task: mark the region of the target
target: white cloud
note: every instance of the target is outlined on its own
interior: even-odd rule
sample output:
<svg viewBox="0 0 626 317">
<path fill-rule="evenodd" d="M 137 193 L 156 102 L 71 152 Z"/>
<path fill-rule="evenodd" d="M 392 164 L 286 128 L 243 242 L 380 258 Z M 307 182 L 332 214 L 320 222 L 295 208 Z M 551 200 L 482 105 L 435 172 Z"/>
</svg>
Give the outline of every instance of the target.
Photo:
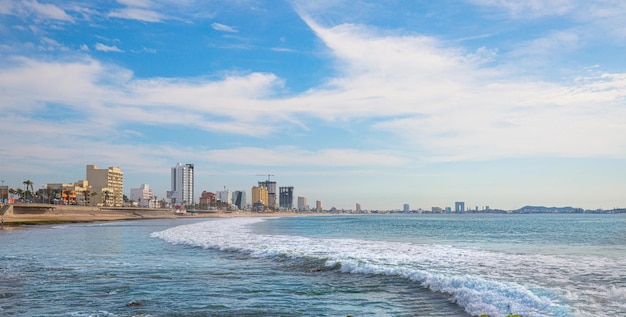
<svg viewBox="0 0 626 317">
<path fill-rule="evenodd" d="M 154 6 L 153 2 L 149 0 L 117 0 L 117 2 L 126 6 L 133 7 L 146 8 L 150 8 Z"/>
<path fill-rule="evenodd" d="M 109 46 L 101 43 L 97 43 L 94 48 L 98 51 L 109 52 L 122 52 L 124 51 L 114 45 L 113 46 Z"/>
<path fill-rule="evenodd" d="M 51 19 L 67 21 L 73 21 L 73 18 L 70 16 L 63 10 L 56 6 L 52 4 L 42 4 L 36 1 L 27 1 L 29 2 L 24 2 L 24 6 L 32 9 L 36 13 L 38 17 L 47 19 Z"/>
<path fill-rule="evenodd" d="M 626 98 L 626 83 L 622 80 L 623 74 L 591 78 L 586 82 L 569 86 L 532 79 L 520 79 L 497 68 L 488 68 L 457 49 L 444 47 L 433 38 L 398 36 L 381 36 L 368 29 L 351 25 L 323 28 L 308 19 L 310 25 L 339 60 L 341 76 L 330 81 L 327 88 L 309 91 L 308 95 L 289 102 L 310 106 L 310 114 L 329 119 L 364 117 L 378 118 L 374 127 L 391 133 L 408 145 L 436 160 L 488 159 L 506 157 L 544 155 L 559 156 L 591 156 L 626 157 L 626 123 L 626 111 L 620 105 Z M 577 37 L 558 32 L 554 37 L 570 45 L 576 45 Z M 540 52 L 551 48 L 545 43 L 535 43 L 534 52 Z"/>
<path fill-rule="evenodd" d="M 225 32 L 237 33 L 238 31 L 234 28 L 230 26 L 224 24 L 218 23 L 212 23 L 211 26 L 214 30 Z"/>
<path fill-rule="evenodd" d="M 354 25 L 342 25 L 325 29 L 309 19 L 305 19 L 328 48 L 328 53 L 336 62 L 338 74 L 323 85 L 291 97 L 276 97 L 276 92 L 283 89 L 284 81 L 271 73 L 232 74 L 218 80 L 199 78 L 160 78 L 138 79 L 128 70 L 113 67 L 88 59 L 75 62 L 46 62 L 20 58 L 0 71 L 0 106 L 28 114 L 47 109 L 55 104 L 63 104 L 105 127 L 119 127 L 138 123 L 157 126 L 184 126 L 190 129 L 259 137 L 293 128 L 308 132 L 311 122 L 366 122 L 360 129 L 364 139 L 384 134 L 395 141 L 389 148 L 404 148 L 403 154 L 386 156 L 377 151 L 325 150 L 309 152 L 295 147 L 276 152 L 294 154 L 293 159 L 288 155 L 282 158 L 256 148 L 211 151 L 210 155 L 217 161 L 237 155 L 233 162 L 250 165 L 253 158 L 265 158 L 255 163 L 279 161 L 288 164 L 320 164 L 332 160 L 335 167 L 356 160 L 384 166 L 405 164 L 410 160 L 472 160 L 537 155 L 626 157 L 626 113 L 622 106 L 626 97 L 626 76 L 620 73 L 585 76 L 571 83 L 553 83 L 533 78 L 519 78 L 487 62 L 498 58 L 494 50 L 485 49 L 469 52 L 445 45 L 432 37 L 382 34 L 372 29 Z M 554 37 L 575 46 L 578 40 L 565 33 L 554 33 Z M 121 51 L 118 47 L 97 43 L 95 50 Z M 550 46 L 537 42 L 535 51 L 549 50 Z M 111 118 L 110 113 L 124 113 L 122 117 Z"/>
<path fill-rule="evenodd" d="M 512 16 L 521 18 L 546 16 L 553 15 L 564 15 L 574 10 L 578 4 L 577 5 L 578 0 L 553 0 L 549 1 L 537 0 L 467 0 L 470 2 L 478 5 L 500 9 L 505 11 Z"/>
<path fill-rule="evenodd" d="M 74 18 L 67 14 L 64 10 L 53 4 L 42 4 L 35 0 L 27 1 L 12 1 L 2 1 L 0 4 L 0 14 L 13 14 L 22 17 L 32 16 L 41 20 L 53 20 L 73 22 Z"/>
<path fill-rule="evenodd" d="M 163 16 L 159 13 L 155 11 L 136 8 L 127 8 L 123 9 L 115 10 L 109 13 L 109 17 L 119 18 L 133 20 L 137 20 L 147 22 L 160 22 L 163 20 Z"/>
</svg>

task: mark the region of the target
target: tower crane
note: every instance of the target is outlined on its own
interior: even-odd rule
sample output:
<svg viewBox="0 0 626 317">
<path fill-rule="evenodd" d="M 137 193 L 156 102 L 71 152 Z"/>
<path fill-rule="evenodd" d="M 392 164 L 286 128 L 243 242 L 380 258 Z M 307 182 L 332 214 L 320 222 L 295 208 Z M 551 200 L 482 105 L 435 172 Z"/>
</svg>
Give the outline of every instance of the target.
<svg viewBox="0 0 626 317">
<path fill-rule="evenodd" d="M 268 182 L 270 181 L 270 177 L 274 176 L 276 175 L 270 174 L 256 174 L 256 176 L 267 176 L 267 180 Z"/>
</svg>

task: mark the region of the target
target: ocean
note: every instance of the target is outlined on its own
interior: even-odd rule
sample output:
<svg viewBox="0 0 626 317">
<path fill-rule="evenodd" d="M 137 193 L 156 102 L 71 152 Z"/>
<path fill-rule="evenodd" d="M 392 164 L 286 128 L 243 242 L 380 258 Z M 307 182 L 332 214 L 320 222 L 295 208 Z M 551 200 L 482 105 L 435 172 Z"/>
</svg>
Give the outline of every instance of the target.
<svg viewBox="0 0 626 317">
<path fill-rule="evenodd" d="M 533 214 L 517 215 L 495 214 L 394 214 L 390 215 L 345 215 L 268 218 L 254 217 L 170 219 L 40 226 L 0 231 L 0 316 L 383 316 L 476 316 L 482 314 L 498 317 L 513 313 L 523 316 L 626 316 L 626 214 Z"/>
</svg>

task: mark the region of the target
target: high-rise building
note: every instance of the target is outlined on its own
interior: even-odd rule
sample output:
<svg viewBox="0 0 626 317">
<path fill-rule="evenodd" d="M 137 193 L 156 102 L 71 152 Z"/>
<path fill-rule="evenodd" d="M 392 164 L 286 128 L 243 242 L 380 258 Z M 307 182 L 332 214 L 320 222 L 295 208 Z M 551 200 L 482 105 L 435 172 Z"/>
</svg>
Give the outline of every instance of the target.
<svg viewBox="0 0 626 317">
<path fill-rule="evenodd" d="M 220 191 L 216 192 L 217 199 L 223 203 L 225 203 L 229 206 L 232 202 L 232 194 L 230 190 L 226 189 L 222 190 L 224 191 Z"/>
<path fill-rule="evenodd" d="M 267 207 L 268 203 L 268 191 L 266 187 L 260 186 L 253 186 L 251 190 L 252 198 L 252 204 L 255 204 L 260 202 L 264 207 Z"/>
<path fill-rule="evenodd" d="M 266 181 L 259 181 L 257 185 L 267 188 L 268 196 L 268 200 L 265 206 L 269 207 L 271 209 L 276 209 L 277 207 L 277 195 L 276 188 L 277 184 L 273 181 L 268 180 Z"/>
<path fill-rule="evenodd" d="M 138 188 L 130 188 L 130 199 L 137 202 L 139 207 L 145 207 L 156 208 L 156 201 L 153 201 L 154 196 L 148 184 L 143 184 Z"/>
<path fill-rule="evenodd" d="M 356 204 L 355 208 L 356 212 L 361 212 L 361 207 L 360 203 L 356 203 Z"/>
<path fill-rule="evenodd" d="M 408 204 L 404 204 L 403 207 L 403 211 L 404 213 L 408 213 L 410 210 L 410 205 Z"/>
<path fill-rule="evenodd" d="M 297 199 L 297 206 L 299 211 L 306 211 L 308 208 L 307 204 L 307 200 L 306 197 L 301 197 L 300 195 Z"/>
<path fill-rule="evenodd" d="M 87 182 L 95 193 L 94 198 L 89 200 L 91 205 L 94 206 L 101 204 L 105 206 L 123 206 L 123 173 L 119 167 L 110 167 L 107 169 L 100 169 L 95 165 L 86 165 L 86 174 Z"/>
<path fill-rule="evenodd" d="M 465 210 L 465 203 L 463 202 L 455 202 L 455 212 L 464 212 Z"/>
<path fill-rule="evenodd" d="M 316 202 L 316 210 L 317 212 L 321 212 L 323 211 L 322 202 L 318 200 Z"/>
<path fill-rule="evenodd" d="M 289 210 L 293 208 L 293 193 L 294 187 L 290 186 L 288 187 L 280 187 L 279 190 L 279 203 L 281 208 L 284 208 Z"/>
<path fill-rule="evenodd" d="M 170 199 L 173 206 L 183 206 L 194 205 L 194 164 L 185 164 L 177 163 L 176 166 L 171 168 L 171 191 L 168 191 L 168 198 Z"/>
<path fill-rule="evenodd" d="M 232 194 L 232 204 L 238 207 L 239 210 L 244 210 L 246 207 L 247 201 L 246 192 L 244 191 L 234 191 Z"/>
</svg>

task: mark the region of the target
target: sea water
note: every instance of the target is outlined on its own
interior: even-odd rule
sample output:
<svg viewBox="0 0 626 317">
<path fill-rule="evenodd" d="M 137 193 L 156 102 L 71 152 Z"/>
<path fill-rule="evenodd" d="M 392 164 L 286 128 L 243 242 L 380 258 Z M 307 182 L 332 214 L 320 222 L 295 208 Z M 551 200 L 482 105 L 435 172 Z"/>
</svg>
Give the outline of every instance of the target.
<svg viewBox="0 0 626 317">
<path fill-rule="evenodd" d="M 466 214 L 462 215 L 351 215 L 316 217 L 251 218 L 153 220 L 39 227 L 35 229 L 0 231 L 0 315 L 13 316 L 423 316 L 502 316 L 512 313 L 528 316 L 626 316 L 626 215 L 547 214 L 519 215 Z"/>
</svg>

